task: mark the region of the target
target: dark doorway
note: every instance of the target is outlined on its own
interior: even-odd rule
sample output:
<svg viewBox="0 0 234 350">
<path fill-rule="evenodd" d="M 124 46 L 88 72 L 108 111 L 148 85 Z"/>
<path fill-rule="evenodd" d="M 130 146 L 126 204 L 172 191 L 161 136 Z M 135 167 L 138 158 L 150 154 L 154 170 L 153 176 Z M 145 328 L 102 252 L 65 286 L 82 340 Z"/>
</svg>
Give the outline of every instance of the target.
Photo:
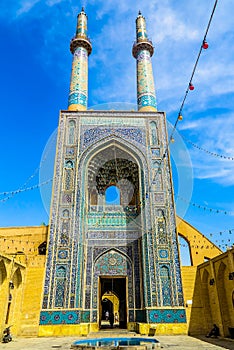
<svg viewBox="0 0 234 350">
<path fill-rule="evenodd" d="M 118 277 L 100 277 L 100 299 L 99 318 L 99 322 L 100 328 L 127 328 L 127 318 L 126 295 L 126 278 Z M 111 324 L 111 317 L 114 317 L 114 321 L 113 326 Z"/>
</svg>

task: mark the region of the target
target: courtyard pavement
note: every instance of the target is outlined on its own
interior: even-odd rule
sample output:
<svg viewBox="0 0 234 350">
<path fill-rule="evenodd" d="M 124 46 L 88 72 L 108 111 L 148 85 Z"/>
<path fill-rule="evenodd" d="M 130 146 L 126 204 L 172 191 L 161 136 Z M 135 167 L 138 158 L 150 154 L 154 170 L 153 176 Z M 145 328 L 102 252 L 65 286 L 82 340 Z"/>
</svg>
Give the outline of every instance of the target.
<svg viewBox="0 0 234 350">
<path fill-rule="evenodd" d="M 200 350 L 217 349 L 229 349 L 234 350 L 234 340 L 224 339 L 219 338 L 217 339 L 208 339 L 205 337 L 194 337 L 182 335 L 176 336 L 162 336 L 148 337 L 151 338 L 155 338 L 160 341 L 160 347 L 158 348 L 167 349 L 193 350 L 195 349 Z M 72 337 L 46 337 L 28 338 L 14 337 L 12 342 L 5 344 L 0 342 L 0 349 L 17 350 L 53 350 L 58 349 L 67 350 L 71 348 L 71 344 L 75 341 L 80 339 L 84 340 L 90 337 L 78 337 L 74 336 Z M 95 337 L 111 337 L 110 333 L 109 331 L 107 335 L 103 332 L 98 332 Z M 112 336 L 116 337 L 120 336 L 127 336 L 122 334 L 114 333 Z M 133 336 L 139 337 L 139 335 L 130 333 L 128 336 Z"/>
</svg>

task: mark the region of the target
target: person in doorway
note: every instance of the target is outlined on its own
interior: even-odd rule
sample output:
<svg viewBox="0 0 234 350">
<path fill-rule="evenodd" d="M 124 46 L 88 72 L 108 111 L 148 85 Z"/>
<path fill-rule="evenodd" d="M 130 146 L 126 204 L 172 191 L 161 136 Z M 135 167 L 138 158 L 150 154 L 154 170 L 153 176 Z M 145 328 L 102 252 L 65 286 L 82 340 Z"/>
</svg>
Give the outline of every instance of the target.
<svg viewBox="0 0 234 350">
<path fill-rule="evenodd" d="M 105 319 L 108 320 L 109 318 L 109 313 L 108 309 L 105 313 Z"/>
<path fill-rule="evenodd" d="M 116 311 L 115 314 L 114 319 L 115 323 L 118 323 L 118 315 Z"/>
<path fill-rule="evenodd" d="M 111 312 L 109 316 L 109 320 L 111 328 L 113 328 L 114 320 L 114 314 Z"/>
<path fill-rule="evenodd" d="M 212 336 L 216 337 L 220 335 L 219 331 L 219 327 L 215 324 L 213 324 L 213 328 L 211 330 L 206 336 L 207 337 L 212 337 Z"/>
</svg>

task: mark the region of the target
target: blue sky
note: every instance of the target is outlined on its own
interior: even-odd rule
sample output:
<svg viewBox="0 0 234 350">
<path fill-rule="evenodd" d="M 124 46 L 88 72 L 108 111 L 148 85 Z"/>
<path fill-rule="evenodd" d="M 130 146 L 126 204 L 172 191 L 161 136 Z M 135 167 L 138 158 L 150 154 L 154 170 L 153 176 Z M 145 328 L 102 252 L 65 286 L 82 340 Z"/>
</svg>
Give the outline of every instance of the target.
<svg viewBox="0 0 234 350">
<path fill-rule="evenodd" d="M 136 94 L 135 61 L 131 54 L 132 45 L 135 38 L 135 19 L 140 8 L 147 21 L 148 34 L 155 46 L 155 53 L 152 59 L 158 106 L 158 110 L 165 111 L 169 122 L 173 125 L 177 117 L 214 3 L 214 0 L 187 0 L 141 1 L 137 0 L 121 1 L 27 0 L 2 0 L 0 6 L 0 24 L 1 44 L 0 67 L 1 130 L 0 147 L 1 157 L 0 192 L 15 191 L 27 182 L 26 188 L 39 183 L 39 167 L 44 149 L 51 135 L 57 127 L 59 110 L 67 108 L 67 103 L 72 57 L 69 51 L 69 42 L 75 31 L 77 14 L 84 5 L 88 18 L 88 30 L 93 46 L 93 51 L 89 58 L 89 106 L 122 102 L 136 105 Z M 171 152 L 176 154 L 176 160 L 172 160 L 176 198 L 180 188 L 184 186 L 181 199 L 177 198 L 177 210 L 186 203 L 188 208 L 184 218 L 215 242 L 223 246 L 233 241 L 234 231 L 230 234 L 228 230 L 234 229 L 234 161 L 219 157 L 214 157 L 196 148 L 185 142 L 185 149 L 176 149 L 184 137 L 202 148 L 220 155 L 234 157 L 234 125 L 233 121 L 234 89 L 234 58 L 233 0 L 218 1 L 207 39 L 209 44 L 209 49 L 203 51 L 193 81 L 196 90 L 189 92 L 183 112 L 183 121 L 178 124 L 178 138 L 172 146 Z M 39 188 L 14 195 L 9 200 L 3 201 L 7 196 L 1 195 L 0 210 L 0 226 L 33 226 L 48 222 L 48 216 L 42 202 Z M 180 179 L 185 152 L 191 160 L 186 165 L 191 171 Z M 191 189 L 191 179 L 193 189 L 191 199 L 188 194 Z M 207 210 L 203 208 L 212 208 L 220 212 Z M 188 205 L 188 201 L 201 206 Z M 44 170 L 48 163 L 41 166 Z M 226 215 L 219 210 L 227 211 Z"/>
</svg>

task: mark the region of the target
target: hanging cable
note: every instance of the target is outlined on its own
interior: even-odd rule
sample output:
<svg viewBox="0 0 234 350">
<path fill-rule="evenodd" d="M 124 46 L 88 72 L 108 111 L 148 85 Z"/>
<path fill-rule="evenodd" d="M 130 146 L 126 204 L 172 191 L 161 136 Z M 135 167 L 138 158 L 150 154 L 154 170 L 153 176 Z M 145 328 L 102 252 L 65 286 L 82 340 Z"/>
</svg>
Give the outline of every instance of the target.
<svg viewBox="0 0 234 350">
<path fill-rule="evenodd" d="M 204 206 L 203 205 L 188 201 L 184 198 L 178 195 L 177 198 L 178 198 L 184 202 L 185 202 L 197 208 L 205 210 L 208 212 L 213 213 L 223 214 L 226 215 L 231 215 L 231 217 L 234 213 L 234 212 L 230 212 L 226 210 L 221 209 L 217 209 L 211 208 Z"/>
<path fill-rule="evenodd" d="M 206 29 L 205 34 L 203 38 L 195 64 L 193 69 L 192 72 L 186 91 L 179 110 L 178 116 L 172 130 L 171 134 L 169 138 L 169 141 L 167 145 L 165 153 L 169 152 L 168 151 L 169 143 L 172 142 L 174 133 L 178 123 L 183 118 L 182 115 L 183 108 L 188 95 L 189 91 L 192 91 L 194 88 L 192 81 L 197 68 L 198 63 L 201 55 L 202 50 L 208 48 L 208 43 L 207 45 L 206 39 L 212 20 L 215 12 L 218 0 L 216 0 L 214 4 L 210 18 Z"/>
<path fill-rule="evenodd" d="M 181 135 L 186 142 L 190 144 L 194 147 L 206 153 L 215 157 L 217 157 L 225 159 L 232 160 L 233 162 L 234 158 L 234 157 L 222 155 L 212 152 L 201 147 L 197 145 L 183 136 L 184 135 Z"/>
<path fill-rule="evenodd" d="M 31 190 L 33 190 L 37 188 L 39 188 L 51 182 L 52 182 L 53 178 L 50 179 L 45 181 L 41 183 L 30 187 L 24 188 L 9 192 L 3 192 L 4 196 L 6 195 L 10 195 L 9 196 L 2 199 L 0 199 L 0 202 L 4 202 L 12 198 L 14 195 Z"/>
<path fill-rule="evenodd" d="M 35 177 L 42 167 L 48 156 L 56 137 L 57 137 L 57 133 L 54 132 L 53 137 L 50 143 L 50 147 L 46 150 L 46 152 L 41 161 L 39 166 L 35 169 L 32 175 L 30 175 L 24 183 L 24 184 L 20 186 L 17 190 L 11 191 L 0 192 L 0 196 L 4 196 L 8 195 L 8 197 L 0 200 L 0 202 L 5 202 L 5 201 L 10 199 L 16 194 L 27 191 L 33 189 L 37 188 L 46 184 L 51 181 L 53 180 L 51 179 L 47 181 L 38 185 L 35 185 L 31 187 L 27 187 L 26 189 L 27 184 Z"/>
<path fill-rule="evenodd" d="M 201 54 L 202 50 L 208 48 L 208 44 L 206 40 L 207 35 L 215 12 L 218 1 L 219 0 L 215 0 L 215 2 L 208 23 L 198 54 L 195 64 L 193 68 L 192 72 L 186 91 L 180 107 L 178 115 L 175 123 L 172 129 L 171 133 L 166 142 L 166 144 L 165 149 L 161 158 L 159 161 L 158 168 L 155 174 L 156 177 L 159 172 L 163 161 L 165 159 L 169 151 L 169 146 L 171 142 L 175 142 L 173 136 L 177 126 L 178 122 L 182 120 L 183 118 L 182 114 L 183 108 L 189 92 L 190 91 L 194 90 L 194 87 L 192 83 L 193 78 L 196 71 L 197 67 Z"/>
</svg>

